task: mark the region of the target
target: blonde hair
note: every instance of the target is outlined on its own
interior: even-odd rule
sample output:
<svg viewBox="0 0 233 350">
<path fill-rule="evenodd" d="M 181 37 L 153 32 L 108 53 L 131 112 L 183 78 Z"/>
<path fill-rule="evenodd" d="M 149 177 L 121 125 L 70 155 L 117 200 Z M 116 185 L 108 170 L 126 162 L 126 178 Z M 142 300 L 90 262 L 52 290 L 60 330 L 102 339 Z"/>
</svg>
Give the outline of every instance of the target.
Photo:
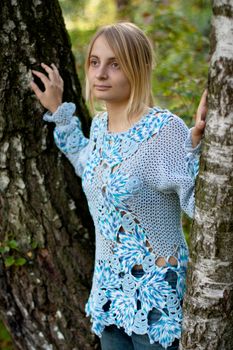
<svg viewBox="0 0 233 350">
<path fill-rule="evenodd" d="M 91 40 L 86 57 L 85 65 L 86 79 L 86 100 L 89 101 L 92 112 L 94 112 L 94 99 L 89 84 L 87 76 L 90 62 L 90 55 L 95 41 L 99 36 L 103 35 L 116 56 L 123 71 L 129 81 L 131 90 L 127 110 L 127 115 L 130 116 L 140 113 L 144 110 L 146 106 L 152 107 L 153 105 L 152 89 L 151 85 L 152 71 L 154 64 L 153 48 L 149 40 L 141 29 L 140 29 L 134 24 L 126 22 L 121 22 L 114 24 L 105 26 L 100 28 Z"/>
</svg>

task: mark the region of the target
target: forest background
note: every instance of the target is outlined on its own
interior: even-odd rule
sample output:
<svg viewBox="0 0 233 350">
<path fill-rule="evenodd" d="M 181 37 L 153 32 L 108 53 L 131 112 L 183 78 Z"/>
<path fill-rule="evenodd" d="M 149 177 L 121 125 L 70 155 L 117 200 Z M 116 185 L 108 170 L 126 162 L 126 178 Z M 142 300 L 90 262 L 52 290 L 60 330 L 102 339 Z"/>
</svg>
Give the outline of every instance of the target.
<svg viewBox="0 0 233 350">
<path fill-rule="evenodd" d="M 153 76 L 153 91 L 156 105 L 170 110 L 181 117 L 189 127 L 194 125 L 193 117 L 200 97 L 207 84 L 208 66 L 210 54 L 209 49 L 209 39 L 211 23 L 211 6 L 208 0 L 133 0 L 129 1 L 103 0 L 59 0 L 61 6 L 67 29 L 69 33 L 76 62 L 76 69 L 84 91 L 84 67 L 85 53 L 91 37 L 100 26 L 122 20 L 131 21 L 143 29 L 150 38 L 155 50 L 156 64 Z M 13 350 L 10 336 L 2 323 L 0 321 L 0 350 Z M 183 224 L 187 239 L 190 225 L 190 220 L 184 215 Z"/>
</svg>

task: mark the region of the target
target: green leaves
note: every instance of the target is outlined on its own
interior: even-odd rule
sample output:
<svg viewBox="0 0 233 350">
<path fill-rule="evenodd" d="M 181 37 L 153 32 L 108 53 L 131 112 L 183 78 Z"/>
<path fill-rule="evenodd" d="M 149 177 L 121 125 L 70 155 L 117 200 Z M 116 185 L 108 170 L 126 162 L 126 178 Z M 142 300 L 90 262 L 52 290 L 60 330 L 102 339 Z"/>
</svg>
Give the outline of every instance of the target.
<svg viewBox="0 0 233 350">
<path fill-rule="evenodd" d="M 34 241 L 32 241 L 31 246 L 31 247 L 33 250 L 37 248 L 38 246 L 38 242 Z"/>
<path fill-rule="evenodd" d="M 18 244 L 15 240 L 11 240 L 6 242 L 9 247 L 9 248 L 13 249 L 18 250 Z"/>
<path fill-rule="evenodd" d="M 0 243 L 0 256 L 2 256 L 5 266 L 5 267 L 18 266 L 22 266 L 26 264 L 28 262 L 28 258 L 32 258 L 33 254 L 32 255 L 32 250 L 34 250 L 38 247 L 38 243 L 36 241 L 32 241 L 31 243 L 30 250 L 25 252 L 26 251 L 22 251 L 22 246 L 20 249 L 20 243 L 13 239 L 12 240 L 8 240 L 1 242 Z M 23 254 L 24 256 L 20 256 Z M 23 257 L 27 256 L 27 258 Z"/>
<path fill-rule="evenodd" d="M 26 264 L 27 260 L 24 258 L 20 257 L 15 259 L 14 256 L 9 256 L 5 258 L 4 261 L 6 267 L 9 267 L 13 265 L 17 266 L 21 266 L 25 264 Z"/>
<path fill-rule="evenodd" d="M 8 256 L 8 257 L 4 259 L 5 266 L 8 267 L 12 266 L 15 262 L 15 260 L 13 256 Z"/>
<path fill-rule="evenodd" d="M 12 256 L 8 256 L 8 257 L 4 259 L 5 266 L 8 267 L 13 266 L 11 265 L 20 266 L 24 266 L 22 265 L 26 264 L 27 260 L 25 258 L 19 257 L 21 258 L 16 258 L 16 259 Z"/>
<path fill-rule="evenodd" d="M 16 259 L 14 263 L 16 266 L 21 266 L 25 264 L 26 264 L 27 260 L 26 259 L 21 257 L 21 258 Z"/>
<path fill-rule="evenodd" d="M 10 251 L 10 248 L 7 246 L 0 246 L 0 254 L 4 254 Z"/>
</svg>

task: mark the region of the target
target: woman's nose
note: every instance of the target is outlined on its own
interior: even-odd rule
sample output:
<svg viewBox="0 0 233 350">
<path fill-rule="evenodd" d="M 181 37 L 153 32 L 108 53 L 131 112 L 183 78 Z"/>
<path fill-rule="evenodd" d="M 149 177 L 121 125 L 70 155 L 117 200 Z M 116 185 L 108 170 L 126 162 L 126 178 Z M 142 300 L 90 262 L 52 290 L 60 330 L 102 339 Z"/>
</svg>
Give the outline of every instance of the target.
<svg viewBox="0 0 233 350">
<path fill-rule="evenodd" d="M 104 65 L 100 65 L 96 72 L 96 78 L 101 79 L 106 79 L 107 77 L 107 70 L 105 66 Z"/>
</svg>

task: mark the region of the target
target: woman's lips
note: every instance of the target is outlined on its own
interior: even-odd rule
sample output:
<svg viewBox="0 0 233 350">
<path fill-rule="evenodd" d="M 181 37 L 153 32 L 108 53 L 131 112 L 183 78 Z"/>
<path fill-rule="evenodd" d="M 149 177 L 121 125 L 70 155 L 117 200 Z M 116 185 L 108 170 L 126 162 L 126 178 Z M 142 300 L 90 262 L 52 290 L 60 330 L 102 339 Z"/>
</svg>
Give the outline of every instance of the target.
<svg viewBox="0 0 233 350">
<path fill-rule="evenodd" d="M 98 90 L 105 90 L 111 88 L 111 86 L 103 85 L 94 85 L 94 87 Z"/>
</svg>

